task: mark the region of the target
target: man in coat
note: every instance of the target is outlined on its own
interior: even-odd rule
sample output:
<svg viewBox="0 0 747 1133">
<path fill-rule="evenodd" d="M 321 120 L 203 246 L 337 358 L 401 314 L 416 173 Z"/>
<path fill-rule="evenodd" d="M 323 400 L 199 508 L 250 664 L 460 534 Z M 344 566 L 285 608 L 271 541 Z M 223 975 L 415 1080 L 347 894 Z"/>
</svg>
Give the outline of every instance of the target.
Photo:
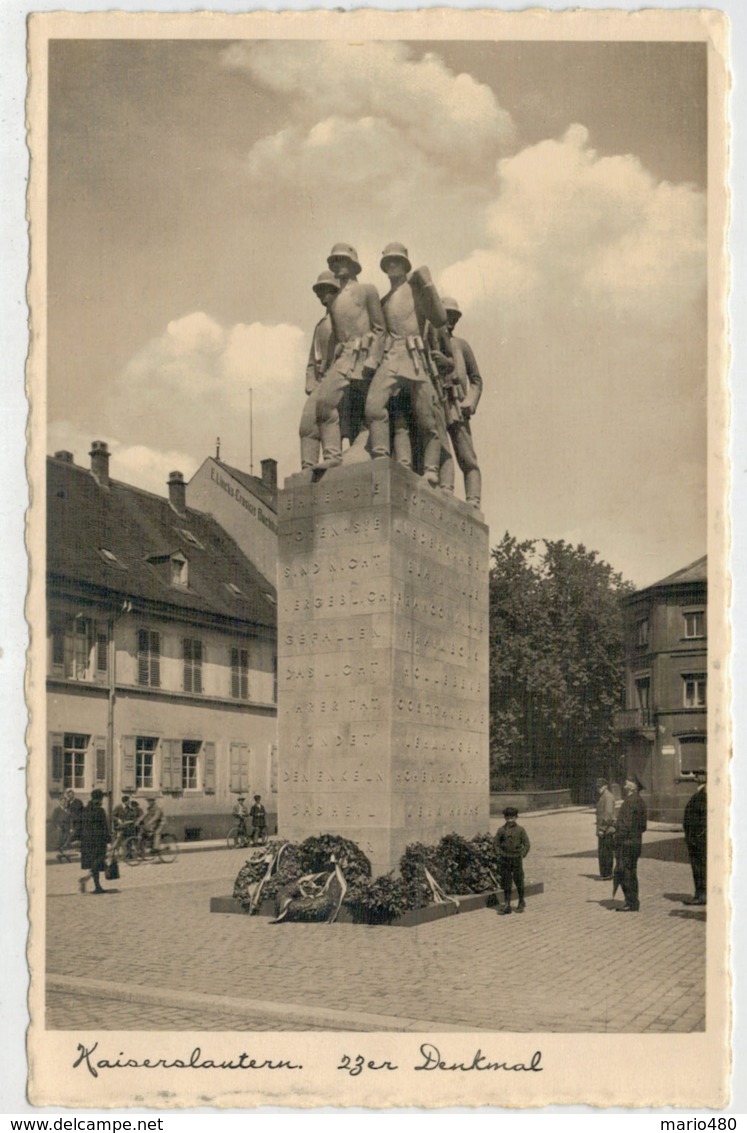
<svg viewBox="0 0 747 1133">
<path fill-rule="evenodd" d="M 627 779 L 624 785 L 626 797 L 617 815 L 616 832 L 616 852 L 615 887 L 619 884 L 623 891 L 625 902 L 616 912 L 639 911 L 640 906 L 637 870 L 637 865 L 642 846 L 642 835 L 647 827 L 647 809 L 639 793 L 644 788 L 638 779 Z"/>
<path fill-rule="evenodd" d="M 107 850 L 110 839 L 108 820 L 102 805 L 103 793 L 100 789 L 94 789 L 91 794 L 91 800 L 83 812 L 81 836 L 81 868 L 85 871 L 79 882 L 80 893 L 85 893 L 89 875 L 94 883 L 94 893 L 99 894 L 109 891 L 102 888 L 99 881 L 99 874 L 105 871 Z"/>
<path fill-rule="evenodd" d="M 334 337 L 329 308 L 340 290 L 340 285 L 333 273 L 328 270 L 321 272 L 312 288 L 325 309 L 325 314 L 315 326 L 306 372 L 305 389 L 307 398 L 302 414 L 299 429 L 301 452 L 301 469 L 309 469 L 315 467 L 319 459 L 320 435 L 317 413 L 317 403 L 320 384 L 334 357 Z"/>
<path fill-rule="evenodd" d="M 707 902 L 707 876 L 706 872 L 707 856 L 707 811 L 706 772 L 702 770 L 695 773 L 700 785 L 690 798 L 685 808 L 683 819 L 684 833 L 694 881 L 695 892 L 693 897 L 684 899 L 684 904 L 705 906 Z"/>
<path fill-rule="evenodd" d="M 355 248 L 347 244 L 339 243 L 334 245 L 327 260 L 328 266 L 339 282 L 339 291 L 328 307 L 336 343 L 335 356 L 321 381 L 317 394 L 317 419 L 322 449 L 321 469 L 335 467 L 342 462 L 342 438 L 340 418 L 340 404 L 347 390 L 362 397 L 366 394 L 371 378 L 379 363 L 383 350 L 384 320 L 378 293 L 372 285 L 359 283 L 357 278 L 362 269 Z"/>
<path fill-rule="evenodd" d="M 612 879 L 615 844 L 615 801 L 614 796 L 605 779 L 597 779 L 598 798 L 596 808 L 596 830 L 598 841 L 598 856 L 600 879 L 605 880 Z"/>
</svg>

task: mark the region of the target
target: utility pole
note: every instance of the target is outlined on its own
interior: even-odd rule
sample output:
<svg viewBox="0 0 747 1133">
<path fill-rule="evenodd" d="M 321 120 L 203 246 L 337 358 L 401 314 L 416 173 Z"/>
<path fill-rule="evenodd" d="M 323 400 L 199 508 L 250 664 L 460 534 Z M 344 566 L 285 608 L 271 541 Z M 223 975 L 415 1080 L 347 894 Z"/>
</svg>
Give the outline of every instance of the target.
<svg viewBox="0 0 747 1133">
<path fill-rule="evenodd" d="M 249 387 L 250 411 L 250 475 L 253 475 L 253 391 L 252 387 Z"/>
</svg>

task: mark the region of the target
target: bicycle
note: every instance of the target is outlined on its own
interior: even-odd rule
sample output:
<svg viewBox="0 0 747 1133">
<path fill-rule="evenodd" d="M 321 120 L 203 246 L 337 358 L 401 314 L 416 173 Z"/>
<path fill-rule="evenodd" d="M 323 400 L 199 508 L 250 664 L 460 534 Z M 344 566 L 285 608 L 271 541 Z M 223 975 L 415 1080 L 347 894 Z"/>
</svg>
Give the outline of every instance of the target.
<svg viewBox="0 0 747 1133">
<path fill-rule="evenodd" d="M 129 836 L 124 843 L 124 850 L 120 852 L 120 857 L 130 866 L 136 866 L 146 860 L 157 860 L 165 864 L 171 864 L 179 854 L 179 847 L 176 837 L 168 832 L 163 832 L 160 837 L 160 844 L 156 849 L 153 844 L 153 836 L 145 833 Z"/>
<path fill-rule="evenodd" d="M 241 848 L 245 848 L 250 845 L 250 833 L 244 825 L 237 823 L 230 827 L 227 836 L 227 845 L 229 849 Z"/>
</svg>

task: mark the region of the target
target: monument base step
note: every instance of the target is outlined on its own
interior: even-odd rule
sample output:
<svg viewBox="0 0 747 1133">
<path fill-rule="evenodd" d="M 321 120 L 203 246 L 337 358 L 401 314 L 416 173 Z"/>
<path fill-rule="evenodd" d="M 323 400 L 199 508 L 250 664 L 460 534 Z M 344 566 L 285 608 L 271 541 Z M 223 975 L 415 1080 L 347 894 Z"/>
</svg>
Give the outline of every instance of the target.
<svg viewBox="0 0 747 1133">
<path fill-rule="evenodd" d="M 459 909 L 450 901 L 440 904 L 431 904 L 418 909 L 406 911 L 402 916 L 384 925 L 371 925 L 371 927 L 413 927 L 455 915 L 474 911 L 485 908 L 490 898 L 495 898 L 495 893 L 470 894 L 458 897 Z M 215 913 L 248 915 L 247 911 L 238 900 L 230 896 L 219 896 L 210 898 L 210 912 Z M 350 908 L 343 905 L 335 923 L 340 924 L 367 924 L 368 922 L 356 921 Z M 532 897 L 544 892 L 544 883 L 540 881 L 525 882 L 525 897 Z M 259 916 L 275 917 L 275 901 L 269 900 L 260 905 Z M 503 904 L 501 896 L 496 905 Z"/>
</svg>

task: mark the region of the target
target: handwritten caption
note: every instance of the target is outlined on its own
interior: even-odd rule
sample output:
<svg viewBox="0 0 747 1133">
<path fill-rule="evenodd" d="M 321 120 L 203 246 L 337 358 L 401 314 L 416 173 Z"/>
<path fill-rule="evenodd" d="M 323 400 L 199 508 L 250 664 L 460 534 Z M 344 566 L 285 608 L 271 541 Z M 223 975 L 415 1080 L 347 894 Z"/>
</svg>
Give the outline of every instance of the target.
<svg viewBox="0 0 747 1133">
<path fill-rule="evenodd" d="M 287 1059 L 273 1059 L 252 1057 L 245 1051 L 231 1058 L 217 1060 L 203 1055 L 202 1049 L 196 1046 L 186 1058 L 128 1057 L 122 1050 L 113 1058 L 99 1053 L 99 1042 L 87 1046 L 79 1042 L 72 1069 L 82 1068 L 96 1079 L 104 1071 L 143 1069 L 147 1070 L 238 1071 L 256 1070 L 298 1072 L 304 1069 L 303 1065 Z M 435 1044 L 426 1041 L 420 1045 L 412 1064 L 400 1065 L 389 1060 L 378 1061 L 359 1053 L 341 1055 L 335 1069 L 354 1078 L 366 1072 L 424 1071 L 469 1072 L 501 1071 L 519 1073 L 535 1073 L 543 1071 L 541 1051 L 537 1050 L 527 1060 L 515 1061 L 509 1059 L 495 1060 L 478 1048 L 471 1057 L 456 1059 L 448 1055 L 444 1056 Z"/>
</svg>

